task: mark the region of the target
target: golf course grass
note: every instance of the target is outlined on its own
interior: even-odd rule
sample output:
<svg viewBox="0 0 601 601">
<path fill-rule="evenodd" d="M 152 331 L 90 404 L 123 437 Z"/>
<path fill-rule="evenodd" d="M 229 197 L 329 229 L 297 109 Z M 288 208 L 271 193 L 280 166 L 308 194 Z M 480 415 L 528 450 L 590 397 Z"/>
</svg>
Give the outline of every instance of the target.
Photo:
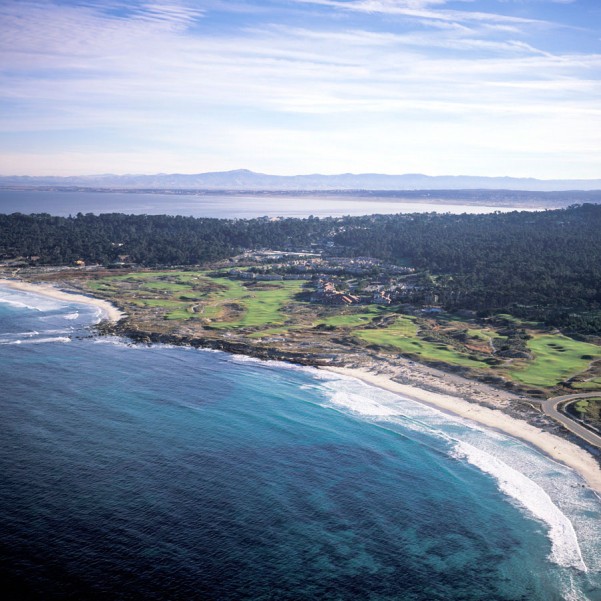
<svg viewBox="0 0 601 601">
<path fill-rule="evenodd" d="M 592 362 L 601 358 L 601 346 L 579 341 L 560 334 L 546 332 L 536 324 L 516 319 L 509 315 L 502 315 L 504 321 L 524 327 L 531 337 L 525 343 L 531 358 L 504 356 L 498 352 L 507 336 L 499 334 L 497 326 L 461 318 L 445 313 L 433 316 L 400 314 L 400 307 L 369 304 L 337 306 L 306 302 L 298 295 L 306 289 L 302 280 L 248 280 L 230 279 L 225 272 L 189 271 L 162 271 L 109 275 L 86 283 L 88 288 L 95 293 L 122 306 L 138 310 L 148 310 L 151 319 L 185 323 L 218 331 L 236 330 L 250 339 L 284 337 L 294 330 L 297 341 L 304 330 L 310 335 L 354 336 L 356 341 L 419 361 L 436 362 L 494 373 L 529 387 L 550 388 L 588 370 Z M 573 390 L 601 390 L 601 377 L 590 371 L 589 380 L 571 383 Z"/>
<path fill-rule="evenodd" d="M 509 370 L 510 376 L 517 381 L 529 385 L 543 387 L 552 387 L 587 369 L 592 360 L 601 358 L 601 348 L 595 345 L 578 341 L 559 334 L 542 334 L 535 336 L 527 342 L 527 347 L 533 355 L 533 360 L 523 363 L 518 367 Z"/>
<path fill-rule="evenodd" d="M 435 343 L 424 340 L 418 337 L 418 327 L 415 322 L 415 317 L 403 316 L 397 319 L 394 325 L 388 327 L 362 330 L 355 333 L 358 338 L 373 345 L 391 348 L 397 350 L 402 354 L 409 355 L 421 360 L 446 362 L 451 365 L 483 369 L 490 367 L 485 363 L 467 354 L 461 353 L 450 346 L 442 343 Z"/>
</svg>

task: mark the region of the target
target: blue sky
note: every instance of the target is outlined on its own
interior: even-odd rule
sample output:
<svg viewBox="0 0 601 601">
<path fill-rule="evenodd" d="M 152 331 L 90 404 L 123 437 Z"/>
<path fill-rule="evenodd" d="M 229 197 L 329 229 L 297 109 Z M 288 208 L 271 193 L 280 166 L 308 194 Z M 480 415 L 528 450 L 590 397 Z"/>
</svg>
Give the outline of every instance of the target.
<svg viewBox="0 0 601 601">
<path fill-rule="evenodd" d="M 241 168 L 276 174 L 365 172 L 528 176 L 540 178 L 600 178 L 601 174 L 601 2 L 597 0 L 162 0 L 151 2 L 111 0 L 0 0 L 0 174 L 65 175 L 104 173 L 206 172 Z"/>
</svg>

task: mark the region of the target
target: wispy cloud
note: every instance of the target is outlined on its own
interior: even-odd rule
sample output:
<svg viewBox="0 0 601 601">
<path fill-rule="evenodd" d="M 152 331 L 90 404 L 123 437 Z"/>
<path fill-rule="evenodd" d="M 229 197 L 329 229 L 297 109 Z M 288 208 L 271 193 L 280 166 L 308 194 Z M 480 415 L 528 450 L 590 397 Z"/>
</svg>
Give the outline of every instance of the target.
<svg viewBox="0 0 601 601">
<path fill-rule="evenodd" d="M 295 0 L 296 2 L 326 6 L 344 11 L 351 11 L 363 13 L 375 13 L 438 21 L 446 21 L 459 23 L 466 22 L 479 22 L 521 24 L 547 24 L 544 20 L 513 16 L 496 12 L 486 12 L 478 11 L 436 8 L 447 4 L 447 0 L 353 0 L 349 1 L 335 0 Z"/>
<path fill-rule="evenodd" d="M 73 149 L 80 149 L 79 170 L 87 169 L 92 157 L 102 157 L 102 171 L 129 170 L 126 164 L 139 171 L 184 170 L 183 163 L 193 170 L 247 167 L 280 172 L 365 170 L 445 172 L 443 157 L 459 148 L 464 172 L 493 172 L 494 145 L 502 152 L 501 171 L 514 173 L 538 163 L 536 175 L 557 170 L 559 147 L 572 156 L 588 154 L 579 176 L 601 160 L 601 54 L 577 47 L 551 49 L 537 33 L 547 18 L 515 18 L 512 14 L 473 18 L 482 2 L 464 2 L 465 10 L 446 10 L 444 0 L 407 2 L 311 0 L 272 4 L 273 11 L 265 13 L 265 5 L 246 2 L 229 5 L 215 1 L 187 3 L 59 2 L 27 0 L 0 4 L 0 97 L 3 103 L 0 131 L 6 165 L 30 166 L 33 155 L 41 166 L 40 148 L 54 148 L 53 157 L 77 156 Z M 111 148 L 120 158 L 110 168 Z M 140 157 L 146 157 L 148 168 L 139 169 Z M 402 27 L 387 18 L 402 16 Z M 339 12 L 354 18 L 338 19 Z"/>
</svg>

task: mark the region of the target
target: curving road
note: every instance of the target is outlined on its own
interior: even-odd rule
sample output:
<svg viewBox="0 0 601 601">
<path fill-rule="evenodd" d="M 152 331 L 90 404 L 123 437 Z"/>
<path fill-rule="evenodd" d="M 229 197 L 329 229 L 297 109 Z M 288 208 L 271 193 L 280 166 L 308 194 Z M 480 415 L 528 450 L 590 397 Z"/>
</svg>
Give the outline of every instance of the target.
<svg viewBox="0 0 601 601">
<path fill-rule="evenodd" d="M 558 410 L 558 405 L 562 403 L 585 398 L 600 397 L 600 392 L 594 393 L 583 393 L 554 397 L 541 402 L 541 407 L 544 413 L 552 418 L 576 435 L 591 445 L 601 448 L 601 437 L 564 414 Z"/>
</svg>

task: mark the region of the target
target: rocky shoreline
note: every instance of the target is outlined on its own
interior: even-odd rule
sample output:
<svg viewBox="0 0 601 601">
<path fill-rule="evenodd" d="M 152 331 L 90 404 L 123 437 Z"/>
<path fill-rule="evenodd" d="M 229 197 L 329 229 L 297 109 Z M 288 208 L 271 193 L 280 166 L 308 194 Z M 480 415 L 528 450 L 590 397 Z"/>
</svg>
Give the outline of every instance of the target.
<svg viewBox="0 0 601 601">
<path fill-rule="evenodd" d="M 281 361 L 303 366 L 335 371 L 339 369 L 354 370 L 386 378 L 397 385 L 419 390 L 431 395 L 443 395 L 467 402 L 489 410 L 501 412 L 514 420 L 519 420 L 572 443 L 594 455 L 601 466 L 601 453 L 542 413 L 539 400 L 489 385 L 480 381 L 467 379 L 461 375 L 444 371 L 400 357 L 391 358 L 371 352 L 363 353 L 319 353 L 285 349 L 275 346 L 267 346 L 219 337 L 190 336 L 144 330 L 125 319 L 117 322 L 103 321 L 94 328 L 101 335 L 112 335 L 122 337 L 139 344 L 164 344 L 208 349 L 252 357 L 261 360 Z"/>
<path fill-rule="evenodd" d="M 111 311 L 106 310 L 107 301 L 89 296 L 76 296 L 81 290 L 63 283 L 57 287 L 12 281 L 12 286 L 31 292 L 95 305 L 103 309 L 108 318 L 93 326 L 96 334 L 122 337 L 138 344 L 164 344 L 208 349 L 252 357 L 261 360 L 282 361 L 298 365 L 323 369 L 357 378 L 369 384 L 430 405 L 450 414 L 457 415 L 519 438 L 579 472 L 594 490 L 601 494 L 601 453 L 542 413 L 539 400 L 504 388 L 496 388 L 485 382 L 467 378 L 457 370 L 453 373 L 396 355 L 380 353 L 368 348 L 358 348 L 343 344 L 341 340 L 308 343 L 302 339 L 286 339 L 279 344 L 272 342 L 268 344 L 254 342 L 247 338 L 230 338 L 230 333 L 212 330 L 206 335 L 154 331 L 151 324 L 139 324 L 113 305 Z M 303 345 L 311 347 L 311 350 L 301 350 Z"/>
<path fill-rule="evenodd" d="M 281 349 L 274 346 L 265 347 L 246 342 L 221 338 L 167 334 L 143 330 L 125 320 L 117 322 L 103 321 L 94 328 L 101 335 L 112 335 L 122 337 L 139 344 L 165 344 L 209 349 L 247 356 L 262 360 L 282 361 L 299 365 L 324 369 L 340 375 L 356 378 L 366 383 L 431 406 L 449 414 L 470 420 L 521 440 L 576 471 L 582 476 L 592 490 L 601 496 L 601 453 L 542 413 L 536 400 L 494 388 L 481 382 L 469 380 L 455 374 L 450 374 L 399 357 L 393 361 L 388 358 L 375 356 L 371 353 L 340 356 L 336 353 L 326 354 Z"/>
<path fill-rule="evenodd" d="M 282 350 L 276 347 L 262 347 L 239 341 L 231 341 L 223 338 L 177 335 L 141 330 L 128 324 L 116 323 L 106 321 L 96 325 L 95 330 L 102 335 L 112 335 L 124 337 L 136 343 L 147 344 L 166 344 L 178 346 L 190 346 L 196 348 L 202 348 L 249 356 L 263 360 L 282 361 L 310 367 L 320 367 L 330 364 L 332 360 L 332 355 Z"/>
</svg>

